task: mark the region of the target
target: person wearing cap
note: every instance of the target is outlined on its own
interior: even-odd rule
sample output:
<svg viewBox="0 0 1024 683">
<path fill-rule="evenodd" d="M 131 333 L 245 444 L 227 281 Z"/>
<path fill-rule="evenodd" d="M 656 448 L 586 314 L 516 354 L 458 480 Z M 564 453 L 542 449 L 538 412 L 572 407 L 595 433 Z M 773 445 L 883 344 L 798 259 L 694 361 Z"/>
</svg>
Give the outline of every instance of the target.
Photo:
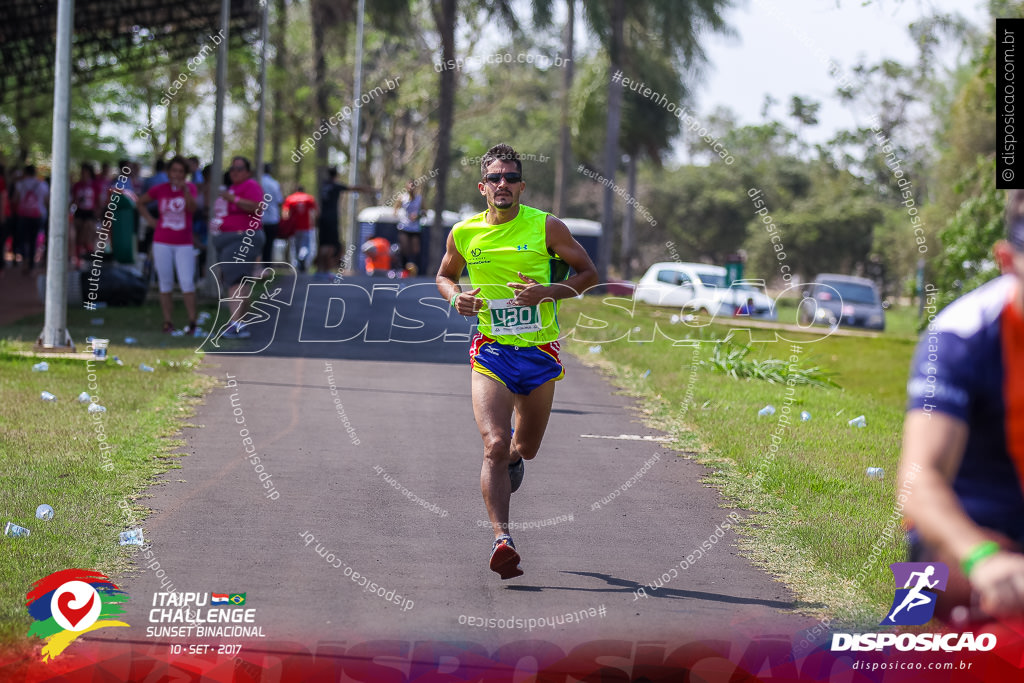
<svg viewBox="0 0 1024 683">
<path fill-rule="evenodd" d="M 912 363 L 899 476 L 899 499 L 909 528 L 910 562 L 944 562 L 950 570 L 947 587 L 938 597 L 936 615 L 955 621 L 1024 615 L 1024 371 L 1024 191 L 1010 191 L 1006 210 L 1007 238 L 994 245 L 994 255 L 1003 275 L 957 299 L 931 320 L 921 336 Z"/>
</svg>

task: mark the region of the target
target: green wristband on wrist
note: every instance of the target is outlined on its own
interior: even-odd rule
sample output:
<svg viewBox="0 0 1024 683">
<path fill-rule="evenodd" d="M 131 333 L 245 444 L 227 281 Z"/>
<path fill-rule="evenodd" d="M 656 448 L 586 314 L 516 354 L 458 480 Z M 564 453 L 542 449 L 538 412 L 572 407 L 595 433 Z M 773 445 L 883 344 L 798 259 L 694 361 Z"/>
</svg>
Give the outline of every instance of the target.
<svg viewBox="0 0 1024 683">
<path fill-rule="evenodd" d="M 961 566 L 966 576 L 969 577 L 977 563 L 986 558 L 1000 552 L 1001 548 L 995 541 L 986 541 L 975 546 L 961 562 Z"/>
<path fill-rule="evenodd" d="M 452 307 L 455 308 L 455 301 L 457 298 L 461 293 L 462 292 L 455 292 L 457 293 L 453 294 L 449 302 Z"/>
</svg>

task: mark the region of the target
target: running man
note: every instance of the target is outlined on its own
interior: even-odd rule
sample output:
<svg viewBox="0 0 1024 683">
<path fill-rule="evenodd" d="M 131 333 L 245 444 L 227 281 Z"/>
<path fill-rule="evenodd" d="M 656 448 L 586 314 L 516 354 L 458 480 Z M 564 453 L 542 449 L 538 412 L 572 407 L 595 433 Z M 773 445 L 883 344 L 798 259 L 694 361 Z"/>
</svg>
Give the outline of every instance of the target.
<svg viewBox="0 0 1024 683">
<path fill-rule="evenodd" d="M 912 572 L 909 576 L 905 584 L 904 589 L 910 588 L 911 583 L 914 581 L 914 577 L 918 577 L 916 585 L 909 591 L 900 605 L 894 609 L 888 617 L 890 621 L 895 623 L 895 615 L 906 607 L 908 611 L 914 608 L 931 602 L 931 598 L 927 596 L 922 595 L 922 590 L 933 588 L 939 583 L 939 579 L 929 583 L 928 578 L 934 574 L 935 570 L 934 565 L 929 565 L 923 572 Z"/>
<path fill-rule="evenodd" d="M 905 418 L 900 478 L 909 487 L 904 510 L 910 530 L 910 562 L 944 562 L 950 569 L 948 585 L 937 601 L 937 614 L 942 618 L 952 617 L 953 607 L 977 604 L 987 616 L 1024 616 L 1024 350 L 1024 191 L 1009 191 L 1006 239 L 995 244 L 994 257 L 1004 275 L 966 294 L 943 310 L 922 334 L 913 361 L 908 389 L 909 399 Z"/>
<path fill-rule="evenodd" d="M 435 280 L 440 293 L 462 316 L 478 315 L 478 332 L 470 343 L 471 387 L 474 414 L 484 445 L 480 487 L 495 536 L 489 566 L 505 580 L 521 575 L 520 558 L 509 532 L 510 494 L 518 489 L 524 476 L 524 461 L 536 457 L 549 419 L 554 393 L 554 383 L 565 375 L 558 357 L 557 300 L 576 296 L 598 283 L 596 267 L 562 221 L 548 213 L 520 204 L 520 197 L 525 188 L 520 157 L 509 145 L 501 144 L 492 147 L 481 160 L 482 179 L 477 186 L 489 209 L 455 225 L 447 239 L 446 252 Z M 577 272 L 559 284 L 552 284 L 552 259 L 559 259 Z M 472 290 L 463 292 L 458 282 L 467 267 Z M 516 420 L 515 429 L 511 424 L 514 409 Z"/>
</svg>

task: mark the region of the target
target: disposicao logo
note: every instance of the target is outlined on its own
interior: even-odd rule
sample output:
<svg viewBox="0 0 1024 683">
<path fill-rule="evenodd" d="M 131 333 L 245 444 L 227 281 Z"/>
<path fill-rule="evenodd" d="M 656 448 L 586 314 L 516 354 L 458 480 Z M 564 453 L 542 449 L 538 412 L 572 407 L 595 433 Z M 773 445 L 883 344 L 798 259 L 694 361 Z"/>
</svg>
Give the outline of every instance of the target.
<svg viewBox="0 0 1024 683">
<path fill-rule="evenodd" d="M 897 587 L 891 607 L 880 625 L 918 626 L 932 620 L 938 595 L 936 591 L 945 591 L 950 571 L 944 563 L 914 563 L 892 563 L 890 567 Z M 989 633 L 975 635 L 971 632 L 959 633 L 866 633 L 860 634 L 832 633 L 831 651 L 880 651 L 889 646 L 894 646 L 901 651 L 988 651 L 996 646 L 996 636 Z"/>
<path fill-rule="evenodd" d="M 949 573 L 947 566 L 943 563 L 893 563 L 889 566 L 893 573 L 896 586 L 904 586 L 896 589 L 893 602 L 888 614 L 880 625 L 923 625 L 933 618 L 937 597 L 936 591 L 945 591 Z"/>
<path fill-rule="evenodd" d="M 128 627 L 127 623 L 109 618 L 124 612 L 123 604 L 129 596 L 100 572 L 82 569 L 68 569 L 53 573 L 35 582 L 26 597 L 26 605 L 30 616 L 35 620 L 28 632 L 29 636 L 35 635 L 46 640 L 41 653 L 44 661 L 58 657 L 79 635 L 105 627 L 115 626 Z"/>
</svg>

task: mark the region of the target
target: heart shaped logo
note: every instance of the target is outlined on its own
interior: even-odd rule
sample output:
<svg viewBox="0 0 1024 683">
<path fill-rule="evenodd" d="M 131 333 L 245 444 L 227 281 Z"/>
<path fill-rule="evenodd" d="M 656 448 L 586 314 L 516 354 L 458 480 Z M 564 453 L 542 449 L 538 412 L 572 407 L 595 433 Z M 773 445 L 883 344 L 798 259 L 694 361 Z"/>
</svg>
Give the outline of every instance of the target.
<svg viewBox="0 0 1024 683">
<path fill-rule="evenodd" d="M 62 584 L 53 593 L 50 604 L 50 611 L 55 622 L 65 630 L 74 631 L 84 631 L 93 625 L 98 619 L 102 610 L 102 599 L 93 586 L 88 583 L 73 579 Z"/>
<path fill-rule="evenodd" d="M 95 600 L 95 595 L 91 594 L 87 602 L 83 607 L 75 608 L 71 607 L 70 603 L 76 600 L 76 595 L 70 592 L 59 594 L 57 602 L 59 611 L 68 621 L 72 627 L 75 627 L 86 618 L 91 610 Z"/>
</svg>

